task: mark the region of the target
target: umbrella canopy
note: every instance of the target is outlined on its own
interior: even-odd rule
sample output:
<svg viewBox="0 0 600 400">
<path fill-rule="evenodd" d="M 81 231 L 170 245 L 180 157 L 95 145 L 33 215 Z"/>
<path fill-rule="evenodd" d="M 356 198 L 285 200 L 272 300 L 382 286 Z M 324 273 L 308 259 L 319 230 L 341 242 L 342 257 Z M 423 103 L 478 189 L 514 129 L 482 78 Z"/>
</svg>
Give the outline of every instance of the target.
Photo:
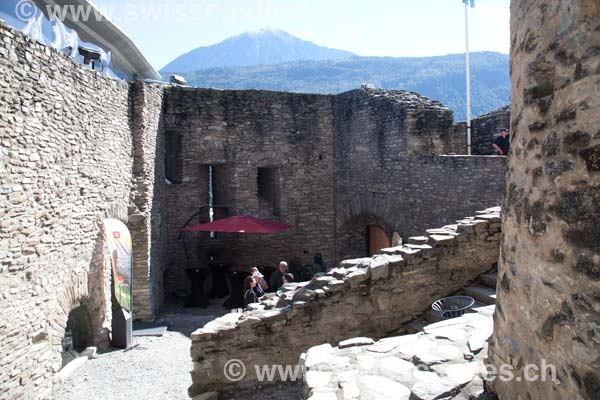
<svg viewBox="0 0 600 400">
<path fill-rule="evenodd" d="M 249 216 L 234 216 L 211 222 L 187 227 L 182 230 L 187 231 L 223 232 L 234 233 L 264 233 L 269 234 L 282 232 L 292 227 L 288 225 L 272 221 Z"/>
</svg>

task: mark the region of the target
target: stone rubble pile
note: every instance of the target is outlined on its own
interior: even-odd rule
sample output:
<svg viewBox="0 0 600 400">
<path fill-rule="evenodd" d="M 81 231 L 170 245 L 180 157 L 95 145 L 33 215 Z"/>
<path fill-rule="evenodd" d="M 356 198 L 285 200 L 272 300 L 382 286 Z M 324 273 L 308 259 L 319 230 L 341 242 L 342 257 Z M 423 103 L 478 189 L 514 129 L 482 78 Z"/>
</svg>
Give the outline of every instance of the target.
<svg viewBox="0 0 600 400">
<path fill-rule="evenodd" d="M 362 337 L 341 341 L 336 348 L 327 343 L 313 347 L 301 356 L 305 369 L 303 380 L 303 395 L 310 400 L 373 400 L 377 399 L 403 400 L 468 399 L 483 392 L 483 380 L 486 370 L 484 361 L 487 356 L 487 341 L 493 330 L 493 314 L 495 306 L 491 305 L 475 309 L 475 313 L 466 314 L 458 318 L 441 321 L 425 327 L 423 333 L 385 338 L 378 341 Z"/>
</svg>

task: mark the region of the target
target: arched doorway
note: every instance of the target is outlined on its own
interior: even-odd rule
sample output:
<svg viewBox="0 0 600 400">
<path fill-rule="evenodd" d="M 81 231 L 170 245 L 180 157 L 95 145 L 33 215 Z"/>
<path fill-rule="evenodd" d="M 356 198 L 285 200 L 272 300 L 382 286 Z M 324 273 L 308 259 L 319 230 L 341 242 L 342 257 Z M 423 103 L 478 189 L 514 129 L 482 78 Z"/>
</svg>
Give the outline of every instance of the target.
<svg viewBox="0 0 600 400">
<path fill-rule="evenodd" d="M 390 239 L 387 234 L 385 230 L 376 224 L 371 224 L 367 226 L 367 235 L 366 235 L 368 242 L 367 246 L 369 250 L 367 255 L 371 256 L 379 254 L 381 249 L 385 248 L 390 247 Z"/>
<path fill-rule="evenodd" d="M 338 262 L 347 259 L 367 257 L 377 254 L 382 248 L 391 247 L 392 228 L 388 226 L 382 218 L 369 214 L 358 215 L 347 220 L 338 228 L 336 238 L 336 258 Z"/>
<path fill-rule="evenodd" d="M 78 357 L 78 353 L 82 352 L 86 348 L 93 345 L 94 341 L 93 333 L 90 315 L 86 306 L 76 303 L 71 310 L 68 316 L 67 322 L 64 335 L 61 341 L 62 351 L 62 367 L 73 359 Z"/>
</svg>

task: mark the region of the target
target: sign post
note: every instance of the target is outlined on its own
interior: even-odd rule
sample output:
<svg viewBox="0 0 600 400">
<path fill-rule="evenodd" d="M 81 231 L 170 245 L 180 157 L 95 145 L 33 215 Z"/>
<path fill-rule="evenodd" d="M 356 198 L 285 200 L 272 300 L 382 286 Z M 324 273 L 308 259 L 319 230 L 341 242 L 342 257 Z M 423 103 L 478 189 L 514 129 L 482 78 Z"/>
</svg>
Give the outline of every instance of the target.
<svg viewBox="0 0 600 400">
<path fill-rule="evenodd" d="M 112 297 L 112 345 L 116 347 L 130 348 L 133 344 L 132 333 L 132 310 L 131 303 L 132 295 L 131 291 L 132 277 L 132 249 L 131 236 L 129 231 L 125 224 L 118 220 L 114 219 L 105 219 L 104 224 L 105 234 L 110 254 L 110 258 L 112 273 L 112 283 L 111 287 Z"/>
</svg>

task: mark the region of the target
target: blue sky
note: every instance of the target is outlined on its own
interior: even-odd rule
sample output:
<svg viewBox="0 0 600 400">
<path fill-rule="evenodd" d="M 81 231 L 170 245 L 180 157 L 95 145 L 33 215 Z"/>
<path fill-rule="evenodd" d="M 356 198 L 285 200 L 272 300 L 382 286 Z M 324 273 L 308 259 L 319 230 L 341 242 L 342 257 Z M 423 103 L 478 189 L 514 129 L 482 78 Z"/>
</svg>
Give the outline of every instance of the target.
<svg viewBox="0 0 600 400">
<path fill-rule="evenodd" d="M 362 56 L 429 56 L 464 52 L 464 7 L 461 0 L 212 0 L 94 0 L 95 4 L 101 9 L 134 40 L 156 69 L 160 69 L 174 58 L 197 47 L 214 44 L 242 32 L 269 27 L 281 29 L 301 38 L 322 45 L 351 51 Z M 509 53 L 509 12 L 510 0 L 476 0 L 476 7 L 470 9 L 470 42 L 472 51 L 490 50 Z"/>
</svg>

